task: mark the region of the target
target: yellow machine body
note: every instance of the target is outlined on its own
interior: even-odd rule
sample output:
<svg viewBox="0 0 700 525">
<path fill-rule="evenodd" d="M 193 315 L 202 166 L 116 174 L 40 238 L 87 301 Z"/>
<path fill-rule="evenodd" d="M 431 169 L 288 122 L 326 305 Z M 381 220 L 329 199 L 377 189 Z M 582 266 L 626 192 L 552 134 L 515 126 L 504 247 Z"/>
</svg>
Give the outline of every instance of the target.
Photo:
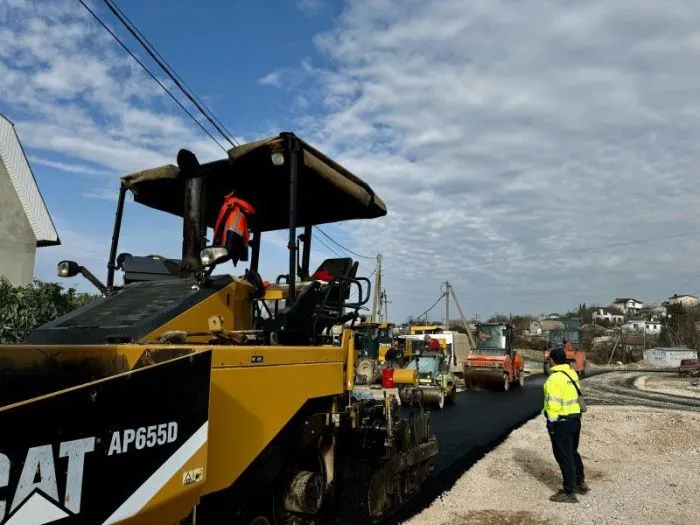
<svg viewBox="0 0 700 525">
<path fill-rule="evenodd" d="M 0 362 L 18 369 L 28 369 L 49 361 L 55 366 L 94 361 L 106 377 L 97 382 L 131 374 L 137 374 L 171 360 L 193 355 L 206 349 L 211 350 L 208 438 L 147 502 L 140 511 L 123 522 L 137 524 L 174 522 L 194 507 L 202 496 L 230 487 L 309 399 L 325 400 L 328 415 L 335 410 L 334 399 L 346 390 L 346 361 L 351 354 L 352 337 L 348 331 L 344 336 L 342 346 L 291 347 L 287 346 L 243 346 L 179 344 L 175 346 L 158 344 L 86 346 L 0 346 Z M 169 323 L 163 327 L 187 326 L 199 331 L 210 313 L 224 314 L 225 295 L 235 295 L 232 290 L 223 290 L 215 296 L 181 315 L 181 324 Z M 186 472 L 201 469 L 197 482 L 186 486 L 182 480 Z M 3 407 L 0 411 L 9 411 L 36 400 L 29 400 Z M 159 329 L 148 338 L 153 340 L 167 330 Z M 93 382 L 76 388 L 89 390 Z"/>
<path fill-rule="evenodd" d="M 418 381 L 417 369 L 395 369 L 393 375 L 393 381 L 395 384 L 408 385 L 415 385 Z"/>
<path fill-rule="evenodd" d="M 38 512 L 62 523 L 183 524 L 281 522 L 320 523 L 337 501 L 353 520 L 360 513 L 379 521 L 418 490 L 429 473 L 428 460 L 437 454 L 437 442 L 430 432 L 429 415 L 419 402 L 408 403 L 408 418 L 393 400 L 362 400 L 355 390 L 356 334 L 344 328 L 340 343 L 334 345 L 331 330 L 359 317 L 358 311 L 370 299 L 370 280 L 356 275 L 359 263 L 347 258 L 327 259 L 315 274 L 309 268 L 311 231 L 314 225 L 385 216 L 387 207 L 366 183 L 290 132 L 233 148 L 225 158 L 201 165 L 193 153 L 181 149 L 175 165 L 161 166 L 122 177 L 106 283 L 95 301 L 32 330 L 19 345 L 0 346 L 0 428 L 13 430 L 0 433 L 0 523 L 28 523 Z M 138 204 L 183 218 L 183 252 L 181 260 L 116 254 L 126 193 L 130 190 Z M 207 227 L 213 227 L 222 203 L 232 189 L 258 211 L 250 218 L 252 255 L 245 276 L 212 275 L 214 267 L 231 259 L 231 246 L 203 246 Z M 288 229 L 289 272 L 270 285 L 258 273 L 261 233 Z M 94 283 L 98 280 L 75 261 L 62 261 L 57 268 L 61 278 L 82 274 Z M 357 482 L 367 498 L 345 498 L 341 491 Z M 360 480 L 353 470 L 359 460 L 372 466 Z M 116 269 L 124 271 L 122 287 L 113 283 Z M 328 280 L 313 278 L 322 268 Z"/>
</svg>

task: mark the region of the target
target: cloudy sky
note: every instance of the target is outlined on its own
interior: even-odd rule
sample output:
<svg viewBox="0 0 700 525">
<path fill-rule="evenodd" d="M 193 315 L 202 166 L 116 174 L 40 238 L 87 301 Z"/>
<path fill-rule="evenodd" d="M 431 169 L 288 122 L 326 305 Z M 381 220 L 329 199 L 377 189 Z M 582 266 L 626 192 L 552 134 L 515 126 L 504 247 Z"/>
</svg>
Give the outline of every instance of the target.
<svg viewBox="0 0 700 525">
<path fill-rule="evenodd" d="M 700 214 L 697 210 L 700 133 L 700 6 L 681 1 L 457 0 L 252 1 L 148 2 L 121 0 L 119 4 L 193 89 L 239 139 L 245 141 L 291 129 L 336 158 L 375 188 L 390 208 L 386 219 L 325 227 L 339 242 L 368 257 L 382 252 L 391 315 L 397 322 L 426 310 L 440 294 L 440 282 L 451 281 L 467 314 L 562 311 L 581 302 L 607 304 L 614 296 L 634 296 L 649 302 L 700 290 Z M 76 1 L 0 0 L 0 111 L 15 122 L 64 245 L 39 251 L 36 276 L 53 280 L 55 261 L 69 254 L 103 274 L 119 174 L 174 161 L 178 148 L 188 147 L 207 160 L 224 154 L 114 43 Z M 124 251 L 179 255 L 180 222 L 134 206 L 128 206 Z M 284 267 L 284 237 L 272 235 L 263 246 L 264 268 L 272 276 Z M 120 29 L 98 0 L 91 2 L 112 28 Z M 361 259 L 366 275 L 375 267 L 371 260 Z M 317 259 L 333 253 L 320 245 Z M 125 41 L 143 57 L 132 39 Z"/>
</svg>

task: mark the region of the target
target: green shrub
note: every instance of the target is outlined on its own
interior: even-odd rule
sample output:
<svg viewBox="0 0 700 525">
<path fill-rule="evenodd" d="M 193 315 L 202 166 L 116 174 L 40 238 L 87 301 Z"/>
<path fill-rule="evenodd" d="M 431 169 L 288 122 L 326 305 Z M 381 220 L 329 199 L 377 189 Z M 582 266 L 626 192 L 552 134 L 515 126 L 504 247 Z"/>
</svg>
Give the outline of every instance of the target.
<svg viewBox="0 0 700 525">
<path fill-rule="evenodd" d="M 72 288 L 65 290 L 60 284 L 35 281 L 25 286 L 14 287 L 4 278 L 0 278 L 0 344 L 18 343 L 32 330 L 37 327 L 88 303 L 94 296 L 83 293 L 78 293 Z"/>
</svg>

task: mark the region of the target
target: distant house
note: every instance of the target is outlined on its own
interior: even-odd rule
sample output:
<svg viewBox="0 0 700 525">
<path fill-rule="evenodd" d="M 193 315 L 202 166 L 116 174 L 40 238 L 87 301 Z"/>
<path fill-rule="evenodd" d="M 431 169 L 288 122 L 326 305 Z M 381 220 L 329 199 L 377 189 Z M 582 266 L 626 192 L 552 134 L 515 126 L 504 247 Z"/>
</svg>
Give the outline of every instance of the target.
<svg viewBox="0 0 700 525">
<path fill-rule="evenodd" d="M 34 176 L 13 125 L 9 120 L 0 115 L 0 276 L 7 278 L 14 285 L 22 285 L 31 282 L 33 276 L 36 248 L 41 247 L 59 245 L 60 241 L 57 232 L 37 186 Z"/>
<path fill-rule="evenodd" d="M 619 341 L 619 343 L 622 349 L 628 352 L 632 352 L 642 350 L 644 346 L 644 338 L 639 335 L 635 335 L 623 334 Z"/>
<path fill-rule="evenodd" d="M 616 339 L 613 335 L 601 335 L 603 336 L 594 337 L 592 340 L 593 346 L 596 347 L 603 345 L 613 344 Z"/>
<path fill-rule="evenodd" d="M 661 324 L 659 321 L 631 320 L 624 324 L 623 324 L 621 328 L 623 332 L 632 333 L 644 333 L 647 335 L 658 335 L 661 331 Z"/>
<path fill-rule="evenodd" d="M 630 334 L 620 334 L 613 332 L 600 336 L 594 337 L 592 341 L 593 345 L 595 348 L 616 346 L 625 351 L 630 352 L 640 351 L 643 349 L 645 340 L 642 336 Z"/>
<path fill-rule="evenodd" d="M 615 310 L 611 308 L 602 308 L 595 311 L 592 315 L 592 319 L 599 322 L 604 321 L 614 324 L 620 324 L 624 322 L 624 315 Z"/>
<path fill-rule="evenodd" d="M 534 321 L 530 322 L 530 336 L 546 336 L 550 330 L 560 330 L 564 329 L 564 326 L 560 320 L 552 318 L 547 318 Z"/>
<path fill-rule="evenodd" d="M 686 307 L 693 307 L 698 305 L 698 299 L 696 296 L 687 294 L 675 294 L 669 298 L 668 303 L 672 305 L 675 304 L 680 304 Z"/>
<path fill-rule="evenodd" d="M 653 348 L 644 351 L 644 360 L 652 364 L 670 367 L 679 367 L 682 359 L 691 359 L 699 357 L 697 352 L 686 347 L 663 347 L 661 348 Z"/>
<path fill-rule="evenodd" d="M 644 307 L 640 313 L 641 316 L 649 320 L 656 320 L 661 319 L 667 317 L 667 308 L 662 304 L 649 304 Z"/>
<path fill-rule="evenodd" d="M 615 298 L 612 303 L 611 307 L 615 309 L 626 315 L 633 315 L 639 313 L 644 307 L 644 303 L 636 299 L 632 298 Z"/>
<path fill-rule="evenodd" d="M 605 333 L 607 330 L 605 327 L 594 323 L 589 323 L 591 324 L 586 324 L 582 325 L 581 329 L 584 333 L 596 335 Z"/>
</svg>

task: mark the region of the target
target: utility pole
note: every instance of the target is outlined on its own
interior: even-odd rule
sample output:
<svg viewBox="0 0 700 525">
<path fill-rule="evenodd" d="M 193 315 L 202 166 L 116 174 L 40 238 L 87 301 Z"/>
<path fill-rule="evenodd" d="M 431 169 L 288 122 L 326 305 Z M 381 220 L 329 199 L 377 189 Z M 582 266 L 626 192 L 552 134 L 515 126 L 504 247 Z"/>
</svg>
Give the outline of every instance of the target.
<svg viewBox="0 0 700 525">
<path fill-rule="evenodd" d="M 384 307 L 383 314 L 385 322 L 389 322 L 388 309 L 388 304 L 392 302 L 388 300 L 388 296 L 385 289 L 384 289 L 382 293 L 383 298 L 384 302 Z"/>
<path fill-rule="evenodd" d="M 469 327 L 469 324 L 462 310 L 459 302 L 453 288 L 451 285 L 449 290 L 451 294 L 466 330 L 469 341 L 472 347 L 472 352 L 476 347 L 476 345 Z M 478 320 L 478 314 L 477 317 Z"/>
<path fill-rule="evenodd" d="M 373 297 L 372 318 L 372 322 L 377 322 L 377 315 L 378 309 L 381 310 L 380 297 L 381 292 L 380 292 L 382 283 L 381 280 L 381 275 L 382 271 L 381 267 L 382 263 L 382 255 L 378 253 L 375 272 L 374 293 Z"/>
<path fill-rule="evenodd" d="M 448 280 L 445 283 L 445 330 L 449 330 L 449 311 L 450 303 L 449 305 L 450 298 L 451 286 Z"/>
</svg>

